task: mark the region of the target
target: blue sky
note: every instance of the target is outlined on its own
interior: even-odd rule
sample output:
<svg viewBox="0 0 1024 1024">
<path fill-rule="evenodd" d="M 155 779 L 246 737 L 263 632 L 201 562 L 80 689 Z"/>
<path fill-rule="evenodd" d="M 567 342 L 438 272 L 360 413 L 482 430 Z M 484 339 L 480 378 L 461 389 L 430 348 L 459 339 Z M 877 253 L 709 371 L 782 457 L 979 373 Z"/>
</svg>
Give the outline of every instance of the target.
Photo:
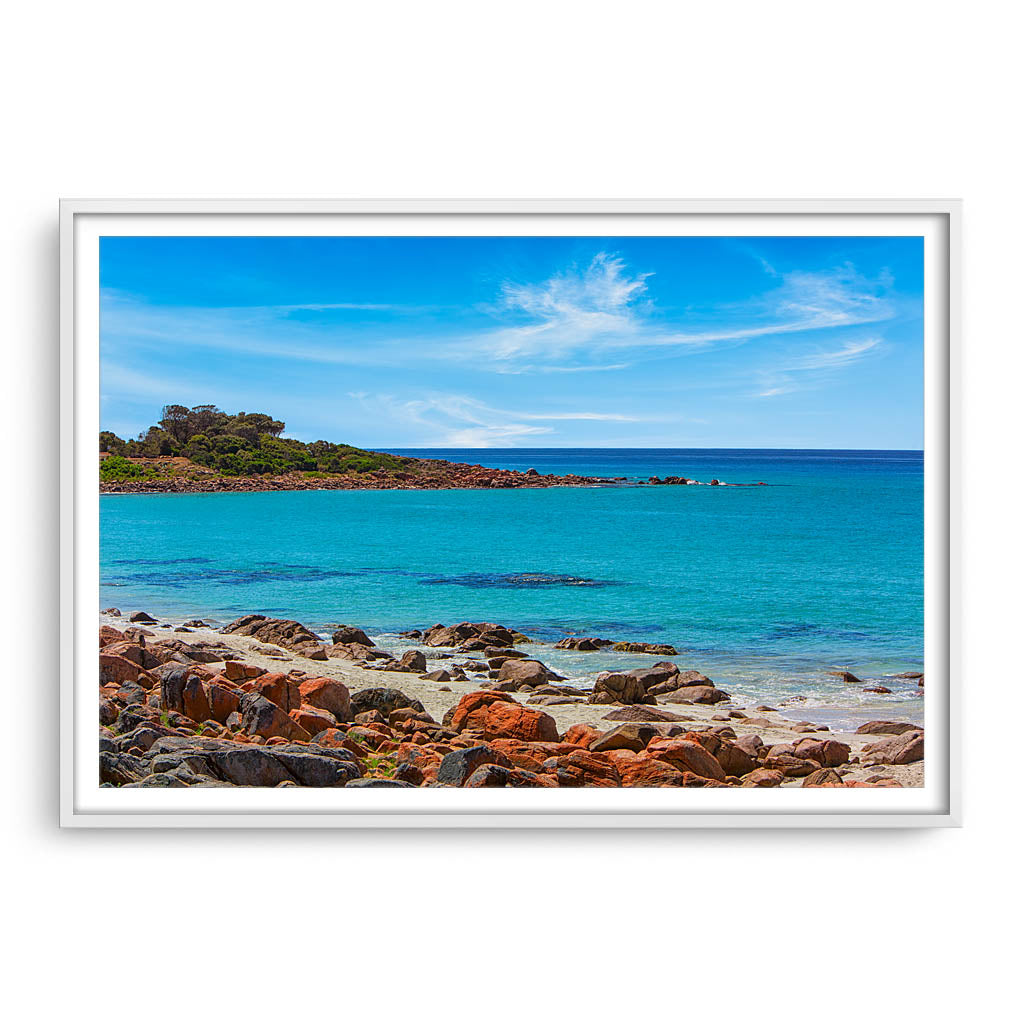
<svg viewBox="0 0 1024 1024">
<path fill-rule="evenodd" d="M 105 238 L 101 240 L 101 427 L 131 437 L 158 419 L 161 405 L 213 403 L 228 411 L 267 412 L 286 422 L 286 436 L 347 442 L 364 447 L 715 447 L 923 448 L 923 248 L 921 238 L 399 237 L 353 238 Z"/>
</svg>

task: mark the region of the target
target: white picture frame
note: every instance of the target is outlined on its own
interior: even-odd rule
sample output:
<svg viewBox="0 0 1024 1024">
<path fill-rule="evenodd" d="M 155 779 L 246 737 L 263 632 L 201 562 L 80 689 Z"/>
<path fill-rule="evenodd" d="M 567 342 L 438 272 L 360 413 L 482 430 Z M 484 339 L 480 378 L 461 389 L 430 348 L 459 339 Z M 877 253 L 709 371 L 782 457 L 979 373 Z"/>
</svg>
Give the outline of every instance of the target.
<svg viewBox="0 0 1024 1024">
<path fill-rule="evenodd" d="M 871 828 L 955 826 L 961 825 L 960 530 L 960 427 L 958 394 L 950 383 L 959 379 L 961 204 L 955 200 L 522 200 L 68 200 L 60 204 L 60 757 L 60 823 L 63 827 L 314 828 Z M 98 517 L 94 451 L 98 420 L 98 238 L 103 234 L 287 234 L 440 233 L 536 232 L 540 224 L 553 234 L 570 221 L 576 233 L 757 234 L 922 234 L 925 239 L 925 639 L 928 688 L 926 703 L 926 785 L 919 789 L 445 790 L 353 790 L 99 789 L 95 767 L 95 628 L 99 607 L 97 586 Z"/>
</svg>

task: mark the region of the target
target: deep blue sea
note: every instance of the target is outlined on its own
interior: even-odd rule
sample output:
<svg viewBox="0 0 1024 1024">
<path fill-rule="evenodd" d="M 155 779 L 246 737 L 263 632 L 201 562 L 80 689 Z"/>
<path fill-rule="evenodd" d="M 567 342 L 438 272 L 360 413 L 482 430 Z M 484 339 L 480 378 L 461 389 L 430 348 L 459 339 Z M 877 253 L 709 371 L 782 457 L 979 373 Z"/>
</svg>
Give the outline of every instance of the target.
<svg viewBox="0 0 1024 1024">
<path fill-rule="evenodd" d="M 788 703 L 795 717 L 851 723 L 879 713 L 920 719 L 922 699 L 915 683 L 885 679 L 894 695 L 878 698 L 826 674 L 844 667 L 866 680 L 923 668 L 923 454 L 912 451 L 446 449 L 400 453 L 523 470 L 642 479 L 670 475 L 735 483 L 765 482 L 765 487 L 631 486 L 521 490 L 333 491 L 179 495 L 105 495 L 101 497 L 101 607 L 143 608 L 168 621 L 196 616 L 226 621 L 250 611 L 295 618 L 320 631 L 334 623 L 355 623 L 388 644 L 399 630 L 465 620 L 500 622 L 549 644 L 567 634 L 672 643 L 680 665 L 700 669 L 740 699 Z M 583 683 L 603 669 L 652 664 L 652 656 L 554 651 L 544 645 L 534 655 Z"/>
</svg>

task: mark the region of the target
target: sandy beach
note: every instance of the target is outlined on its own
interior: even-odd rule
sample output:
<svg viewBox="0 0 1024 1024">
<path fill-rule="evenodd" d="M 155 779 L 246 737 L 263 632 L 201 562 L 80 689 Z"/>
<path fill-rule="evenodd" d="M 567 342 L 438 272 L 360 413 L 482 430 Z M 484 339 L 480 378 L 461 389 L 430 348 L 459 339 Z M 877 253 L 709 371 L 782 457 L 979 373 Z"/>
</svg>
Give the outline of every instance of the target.
<svg viewBox="0 0 1024 1024">
<path fill-rule="evenodd" d="M 423 678 L 426 672 L 381 670 L 333 656 L 325 659 L 318 651 L 313 657 L 245 635 L 235 635 L 199 625 L 184 627 L 179 622 L 131 623 L 125 615 L 101 614 L 100 625 L 138 638 L 141 626 L 146 647 L 157 651 L 167 641 L 219 648 L 224 657 L 195 667 L 207 677 L 223 681 L 228 661 L 244 664 L 264 678 L 285 674 L 298 679 L 331 680 L 343 684 L 349 694 L 377 689 L 398 689 L 413 702 L 419 702 L 427 719 L 440 724 L 468 695 L 493 690 L 497 684 L 484 673 L 475 672 L 458 679 L 459 670 L 452 668 L 475 658 L 475 654 L 425 646 L 410 641 L 387 652 L 397 659 L 411 650 L 422 652 L 430 673 L 442 671 L 455 677 L 441 681 Z M 654 726 L 664 733 L 707 735 L 714 732 L 741 745 L 754 735 L 761 750 L 787 748 L 807 740 L 833 740 L 848 747 L 848 758 L 833 768 L 844 784 L 922 786 L 924 777 L 924 760 L 892 764 L 874 763 L 868 747 L 894 738 L 890 735 L 855 732 L 836 732 L 817 722 L 795 722 L 774 709 L 745 706 L 727 698 L 712 704 L 653 702 L 650 706 L 632 705 L 642 719 L 645 710 L 669 711 L 676 720 Z M 531 697 L 528 691 L 501 693 L 502 703 L 514 701 L 532 715 L 550 716 L 563 743 L 573 728 L 591 744 L 596 737 L 623 725 L 615 716 L 626 704 L 589 704 L 586 698 Z M 151 708 L 163 708 L 165 724 L 167 705 L 158 685 L 147 700 Z M 808 773 L 803 772 L 766 785 L 803 786 Z M 540 645 L 523 644 L 528 659 L 540 658 Z M 449 743 L 435 743 L 439 759 L 457 743 L 449 739 Z M 481 737 L 469 729 L 467 742 L 477 742 Z M 651 654 L 651 665 L 665 660 Z M 425 737 L 413 740 L 429 746 L 430 740 Z M 285 742 L 264 737 L 256 742 Z M 104 673 L 101 669 L 101 697 L 104 692 Z M 220 738 L 232 736 L 225 726 Z M 680 665 L 682 671 L 700 666 Z M 395 747 L 405 737 L 395 736 Z M 108 678 L 107 697 L 113 692 Z M 343 729 L 352 723 L 337 722 Z"/>
</svg>

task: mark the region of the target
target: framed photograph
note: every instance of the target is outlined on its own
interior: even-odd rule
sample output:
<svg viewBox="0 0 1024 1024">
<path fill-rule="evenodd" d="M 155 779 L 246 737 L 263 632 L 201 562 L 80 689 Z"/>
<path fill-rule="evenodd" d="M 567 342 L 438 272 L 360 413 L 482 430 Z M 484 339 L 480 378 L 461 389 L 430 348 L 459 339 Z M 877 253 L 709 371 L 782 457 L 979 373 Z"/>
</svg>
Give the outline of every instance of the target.
<svg viewBox="0 0 1024 1024">
<path fill-rule="evenodd" d="M 956 201 L 67 201 L 61 204 L 61 825 L 76 827 L 898 827 L 960 824 L 957 464 L 957 380 L 960 207 Z"/>
</svg>

